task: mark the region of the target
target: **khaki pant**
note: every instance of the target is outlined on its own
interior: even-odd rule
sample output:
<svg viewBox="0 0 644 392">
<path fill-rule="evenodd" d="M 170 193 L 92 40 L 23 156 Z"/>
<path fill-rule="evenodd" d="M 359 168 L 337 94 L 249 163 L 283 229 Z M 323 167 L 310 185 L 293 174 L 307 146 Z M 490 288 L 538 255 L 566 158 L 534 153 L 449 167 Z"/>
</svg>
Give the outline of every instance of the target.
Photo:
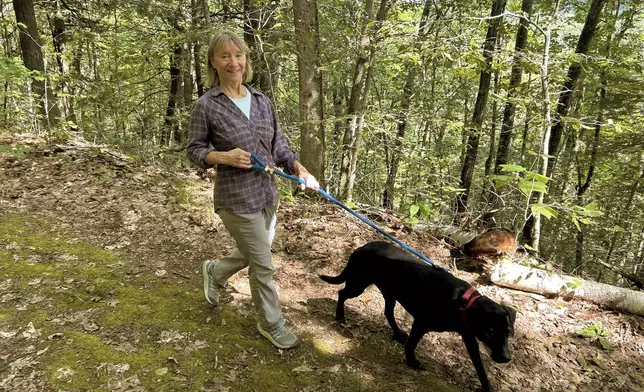
<svg viewBox="0 0 644 392">
<path fill-rule="evenodd" d="M 273 279 L 275 268 L 271 259 L 271 245 L 275 234 L 276 216 L 277 206 L 271 206 L 256 213 L 246 214 L 235 214 L 223 209 L 217 209 L 217 213 L 221 218 L 224 225 L 236 242 L 237 249 L 220 260 L 209 273 L 222 288 L 231 276 L 244 268 L 249 267 L 248 273 L 252 299 L 258 315 L 260 324 L 264 328 L 274 328 L 284 324 L 278 294 Z"/>
</svg>

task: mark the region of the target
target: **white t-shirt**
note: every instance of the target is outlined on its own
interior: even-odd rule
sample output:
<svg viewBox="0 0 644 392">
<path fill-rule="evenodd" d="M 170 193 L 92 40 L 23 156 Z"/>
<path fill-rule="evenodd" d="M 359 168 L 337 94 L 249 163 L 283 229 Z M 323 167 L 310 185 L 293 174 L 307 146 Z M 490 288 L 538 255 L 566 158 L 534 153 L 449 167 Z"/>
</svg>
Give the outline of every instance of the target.
<svg viewBox="0 0 644 392">
<path fill-rule="evenodd" d="M 251 118 L 250 117 L 251 95 L 247 88 L 244 86 L 245 91 L 246 89 L 246 96 L 242 98 L 233 98 L 229 97 L 241 111 L 245 114 L 247 118 Z"/>
</svg>

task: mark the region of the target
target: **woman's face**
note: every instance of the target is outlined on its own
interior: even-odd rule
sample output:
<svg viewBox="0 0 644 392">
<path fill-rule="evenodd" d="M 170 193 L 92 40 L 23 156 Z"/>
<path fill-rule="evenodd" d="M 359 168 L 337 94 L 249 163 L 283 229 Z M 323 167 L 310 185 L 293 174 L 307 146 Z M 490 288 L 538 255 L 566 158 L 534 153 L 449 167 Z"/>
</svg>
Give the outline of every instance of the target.
<svg viewBox="0 0 644 392">
<path fill-rule="evenodd" d="M 220 81 L 220 83 L 242 83 L 243 81 L 246 65 L 246 54 L 236 45 L 232 42 L 228 42 L 224 44 L 215 52 L 211 62 L 216 71 Z"/>
</svg>

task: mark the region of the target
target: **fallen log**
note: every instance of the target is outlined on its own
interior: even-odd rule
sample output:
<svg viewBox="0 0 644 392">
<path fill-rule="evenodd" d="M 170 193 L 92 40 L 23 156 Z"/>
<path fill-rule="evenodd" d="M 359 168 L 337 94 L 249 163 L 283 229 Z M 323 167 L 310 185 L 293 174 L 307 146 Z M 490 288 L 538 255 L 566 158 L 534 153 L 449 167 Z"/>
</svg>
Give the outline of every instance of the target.
<svg viewBox="0 0 644 392">
<path fill-rule="evenodd" d="M 506 260 L 497 263 L 493 268 L 490 280 L 497 285 L 514 289 L 550 296 L 559 296 L 568 299 L 579 298 L 612 309 L 637 315 L 644 316 L 644 292 L 636 291 L 559 274 L 525 266 Z"/>
</svg>

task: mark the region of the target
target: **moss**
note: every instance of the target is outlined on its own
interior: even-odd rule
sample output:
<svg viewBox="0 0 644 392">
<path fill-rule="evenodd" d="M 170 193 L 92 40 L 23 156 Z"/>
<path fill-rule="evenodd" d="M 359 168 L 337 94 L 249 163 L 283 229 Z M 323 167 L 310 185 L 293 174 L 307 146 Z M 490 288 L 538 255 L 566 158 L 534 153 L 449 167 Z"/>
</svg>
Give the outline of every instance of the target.
<svg viewBox="0 0 644 392">
<path fill-rule="evenodd" d="M 6 285 L 8 294 L 16 296 L 0 304 L 0 324 L 5 331 L 17 331 L 31 322 L 40 333 L 37 349 L 50 348 L 39 357 L 39 368 L 45 371 L 49 386 L 52 390 L 95 391 L 109 391 L 125 379 L 136 377 L 142 389 L 153 391 L 195 391 L 205 389 L 212 384 L 221 384 L 232 391 L 286 391 L 301 390 L 311 386 L 324 390 L 330 387 L 343 391 L 386 390 L 378 376 L 362 372 L 349 372 L 344 367 L 336 373 L 325 370 L 335 365 L 347 363 L 347 358 L 337 350 L 339 343 L 329 340 L 303 336 L 303 344 L 295 351 L 278 351 L 257 333 L 255 316 L 247 316 L 231 305 L 223 305 L 218 311 L 206 304 L 199 288 L 184 282 L 178 283 L 149 274 L 126 278 L 123 265 L 130 265 L 116 254 L 60 234 L 55 226 L 44 219 L 27 216 L 10 215 L 0 221 L 0 242 L 18 244 L 0 250 L 0 284 Z M 389 363 L 391 354 L 375 341 L 350 348 L 351 354 L 368 361 Z M 87 315 L 100 329 L 87 333 L 82 322 L 58 323 L 53 320 L 75 319 L 76 315 L 85 316 L 81 311 L 92 309 Z M 453 390 L 425 375 L 418 375 L 418 389 L 445 391 Z M 296 372 L 292 370 L 307 363 L 316 369 L 310 372 Z M 45 339 L 55 333 L 62 333 L 62 339 Z M 113 367 L 120 364 L 127 364 L 119 374 Z M 37 297 L 39 302 L 30 303 L 31 296 Z M 130 346 L 124 349 L 119 342 L 127 342 Z M 166 367 L 168 372 L 155 372 Z"/>
<path fill-rule="evenodd" d="M 57 255 L 69 255 L 83 260 L 87 263 L 95 263 L 100 266 L 112 264 L 117 261 L 117 257 L 114 253 L 96 247 L 88 243 L 64 238 L 46 221 L 42 218 L 28 217 L 10 214 L 11 215 L 5 215 L 0 223 L 0 238 L 10 243 L 15 241 L 21 248 L 28 248 L 30 253 L 43 254 L 50 254 L 53 258 Z"/>
<path fill-rule="evenodd" d="M 86 333 L 71 330 L 64 333 L 66 339 L 60 342 L 53 352 L 46 357 L 46 371 L 50 385 L 67 390 L 100 390 L 108 385 L 108 377 L 119 377 L 116 371 L 110 371 L 109 365 L 125 364 L 129 366 L 121 378 L 136 375 L 143 384 L 154 385 L 157 377 L 154 370 L 166 366 L 165 360 L 174 354 L 172 348 L 167 346 L 154 347 L 150 346 L 142 347 L 134 353 L 123 353 L 103 341 L 100 337 Z M 68 377 L 64 374 L 70 370 Z"/>
<path fill-rule="evenodd" d="M 3 155 L 9 155 L 15 157 L 21 158 L 25 156 L 27 152 L 31 150 L 28 146 L 16 145 L 4 145 L 0 144 L 0 154 Z"/>
</svg>

